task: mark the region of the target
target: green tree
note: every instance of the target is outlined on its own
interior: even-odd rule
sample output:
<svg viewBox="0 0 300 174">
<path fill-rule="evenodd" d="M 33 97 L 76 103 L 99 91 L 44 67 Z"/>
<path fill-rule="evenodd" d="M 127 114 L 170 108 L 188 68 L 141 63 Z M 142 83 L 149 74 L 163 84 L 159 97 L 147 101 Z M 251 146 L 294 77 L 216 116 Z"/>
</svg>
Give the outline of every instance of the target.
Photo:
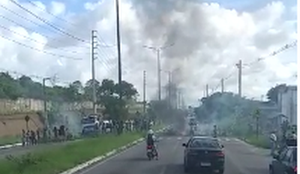
<svg viewBox="0 0 300 174">
<path fill-rule="evenodd" d="M 286 84 L 281 84 L 277 85 L 268 90 L 267 94 L 266 94 L 268 99 L 273 102 L 278 103 L 278 94 L 281 89 L 286 87 Z"/>
<path fill-rule="evenodd" d="M 97 90 L 97 94 L 98 104 L 99 104 L 105 107 L 104 115 L 105 114 L 109 115 L 112 119 L 118 120 L 122 120 L 127 118 L 129 113 L 128 112 L 127 104 L 129 100 L 133 99 L 138 94 L 136 89 L 135 89 L 133 85 L 125 81 L 122 82 L 121 85 L 117 84 L 112 80 L 108 79 L 103 79 L 100 86 L 99 86 Z M 123 96 L 122 100 L 120 100 L 119 93 L 120 90 L 122 90 L 122 96 Z"/>
<path fill-rule="evenodd" d="M 117 84 L 112 80 L 108 79 L 104 79 L 101 83 L 96 80 L 96 90 L 97 102 L 101 105 L 105 107 L 105 113 L 109 115 L 111 118 L 118 119 L 124 119 L 129 115 L 128 108 L 128 103 L 136 100 L 138 93 L 132 84 L 125 81 L 122 81 L 121 85 Z M 14 100 L 23 97 L 27 98 L 44 99 L 44 91 L 43 86 L 41 83 L 34 81 L 29 77 L 24 75 L 19 78 L 14 79 L 9 73 L 0 72 L 0 99 L 12 99 Z M 52 86 L 45 86 L 46 98 L 47 100 L 63 102 L 90 101 L 92 101 L 93 91 L 92 84 L 93 80 L 88 80 L 84 85 L 79 81 L 77 80 L 67 86 L 60 86 L 56 85 Z M 119 99 L 119 93 L 120 89 L 122 92 L 122 100 Z"/>
<path fill-rule="evenodd" d="M 91 79 L 89 80 L 85 83 L 84 89 L 83 87 L 84 91 L 84 99 L 86 100 L 93 101 L 93 80 Z M 100 82 L 96 80 L 95 79 L 95 84 L 96 88 L 98 88 L 100 84 Z"/>
<path fill-rule="evenodd" d="M 20 88 L 20 85 L 7 73 L 2 73 L 4 72 L 0 73 L 0 88 L 2 92 L 2 96 L 1 97 L 8 99 L 12 99 L 14 100 L 21 96 L 22 92 Z"/>
</svg>

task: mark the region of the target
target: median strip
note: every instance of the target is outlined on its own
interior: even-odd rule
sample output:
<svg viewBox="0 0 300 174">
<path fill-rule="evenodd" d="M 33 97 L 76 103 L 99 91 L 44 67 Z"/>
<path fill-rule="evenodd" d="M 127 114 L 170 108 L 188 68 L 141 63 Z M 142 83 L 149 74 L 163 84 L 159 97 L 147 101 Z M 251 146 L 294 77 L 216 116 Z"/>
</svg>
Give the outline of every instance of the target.
<svg viewBox="0 0 300 174">
<path fill-rule="evenodd" d="M 100 137 L 88 139 L 82 141 L 76 142 L 60 147 L 55 147 L 46 150 L 42 152 L 34 152 L 20 157 L 12 158 L 0 161 L 0 173 L 13 174 L 59 174 L 57 173 L 66 174 L 71 174 L 109 157 L 114 155 L 131 147 L 143 141 L 143 133 L 125 133 L 119 136 L 113 135 L 104 135 Z"/>
</svg>

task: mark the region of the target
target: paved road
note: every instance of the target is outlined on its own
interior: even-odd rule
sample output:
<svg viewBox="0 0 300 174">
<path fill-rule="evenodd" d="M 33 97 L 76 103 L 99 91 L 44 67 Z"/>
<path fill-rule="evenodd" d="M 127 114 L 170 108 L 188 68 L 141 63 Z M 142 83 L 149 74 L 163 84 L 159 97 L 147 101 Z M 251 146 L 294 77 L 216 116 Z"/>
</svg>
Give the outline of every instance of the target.
<svg viewBox="0 0 300 174">
<path fill-rule="evenodd" d="M 186 141 L 186 138 L 178 137 L 162 137 L 163 139 L 159 142 L 158 146 L 160 153 L 160 159 L 157 161 L 148 161 L 145 155 L 145 144 L 143 143 L 132 148 L 124 152 L 101 163 L 95 165 L 87 169 L 77 173 L 78 174 L 141 174 L 183 174 L 183 150 L 182 143 Z M 225 174 L 268 174 L 268 164 L 270 157 L 266 153 L 266 151 L 255 148 L 235 139 L 226 138 L 222 140 L 225 147 L 226 158 L 225 161 Z"/>
</svg>

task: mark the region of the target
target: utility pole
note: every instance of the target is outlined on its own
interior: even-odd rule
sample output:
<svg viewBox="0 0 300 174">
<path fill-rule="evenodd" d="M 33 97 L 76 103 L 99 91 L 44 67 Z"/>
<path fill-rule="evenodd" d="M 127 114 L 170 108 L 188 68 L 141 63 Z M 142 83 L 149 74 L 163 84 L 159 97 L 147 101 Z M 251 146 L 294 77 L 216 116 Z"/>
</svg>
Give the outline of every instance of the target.
<svg viewBox="0 0 300 174">
<path fill-rule="evenodd" d="M 178 91 L 177 86 L 174 90 L 174 96 L 175 98 L 174 99 L 175 109 L 178 109 L 178 93 L 177 89 Z"/>
<path fill-rule="evenodd" d="M 182 108 L 181 107 L 181 93 L 182 92 L 178 91 L 178 101 L 177 99 L 178 105 L 178 109 Z"/>
<path fill-rule="evenodd" d="M 161 101 L 161 69 L 160 54 L 160 49 L 157 49 L 157 69 L 158 73 L 157 71 L 158 75 L 158 100 Z"/>
<path fill-rule="evenodd" d="M 224 79 L 222 77 L 221 82 L 221 92 L 224 93 Z"/>
<path fill-rule="evenodd" d="M 145 45 L 142 47 L 153 50 L 156 52 L 157 56 L 157 66 L 158 82 L 158 99 L 160 102 L 161 98 L 161 70 L 162 72 L 161 68 L 161 64 L 160 57 L 161 50 L 163 50 L 174 45 L 174 43 L 171 44 L 166 46 L 161 47 L 145 46 Z"/>
<path fill-rule="evenodd" d="M 172 77 L 172 73 L 170 70 L 168 73 L 168 98 L 170 110 L 172 108 L 171 95 L 171 89 Z"/>
<path fill-rule="evenodd" d="M 118 59 L 118 82 L 121 87 L 122 79 L 122 64 L 121 59 L 122 61 L 121 56 L 121 46 L 120 29 L 120 23 L 119 6 L 119 0 L 117 0 L 115 1 L 116 9 L 116 25 L 117 43 Z M 120 88 L 119 95 L 121 101 L 122 98 L 122 88 Z"/>
<path fill-rule="evenodd" d="M 145 115 L 146 112 L 146 71 L 143 71 L 143 111 Z"/>
<path fill-rule="evenodd" d="M 49 129 L 50 127 L 48 114 L 47 105 L 47 101 L 46 86 L 46 82 L 47 80 L 51 80 L 51 78 L 47 77 L 49 78 L 43 78 L 43 84 L 42 82 L 43 86 L 43 96 L 44 102 L 43 100 L 44 108 L 45 120 L 46 128 Z"/>
<path fill-rule="evenodd" d="M 236 64 L 236 65 L 238 69 L 238 93 L 241 98 L 242 96 L 242 60 L 239 60 L 238 64 Z"/>
<path fill-rule="evenodd" d="M 96 57 L 97 41 L 97 32 L 96 30 L 92 30 L 92 59 L 92 87 L 93 97 L 92 95 L 93 103 L 93 113 L 96 114 L 97 112 L 97 103 L 96 92 L 96 88 L 95 71 L 95 63 Z"/>
<path fill-rule="evenodd" d="M 206 97 L 209 97 L 209 87 L 207 83 L 206 88 Z"/>
</svg>

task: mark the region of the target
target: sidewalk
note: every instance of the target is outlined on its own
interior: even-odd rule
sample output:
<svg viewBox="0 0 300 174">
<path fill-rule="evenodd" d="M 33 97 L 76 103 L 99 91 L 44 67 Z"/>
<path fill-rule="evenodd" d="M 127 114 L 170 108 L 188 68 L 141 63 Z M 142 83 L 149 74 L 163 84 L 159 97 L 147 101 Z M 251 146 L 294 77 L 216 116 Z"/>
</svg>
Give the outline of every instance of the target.
<svg viewBox="0 0 300 174">
<path fill-rule="evenodd" d="M 16 147 L 22 146 L 22 143 L 17 143 L 13 144 L 9 144 L 0 146 L 0 150 L 5 149 Z"/>
</svg>

